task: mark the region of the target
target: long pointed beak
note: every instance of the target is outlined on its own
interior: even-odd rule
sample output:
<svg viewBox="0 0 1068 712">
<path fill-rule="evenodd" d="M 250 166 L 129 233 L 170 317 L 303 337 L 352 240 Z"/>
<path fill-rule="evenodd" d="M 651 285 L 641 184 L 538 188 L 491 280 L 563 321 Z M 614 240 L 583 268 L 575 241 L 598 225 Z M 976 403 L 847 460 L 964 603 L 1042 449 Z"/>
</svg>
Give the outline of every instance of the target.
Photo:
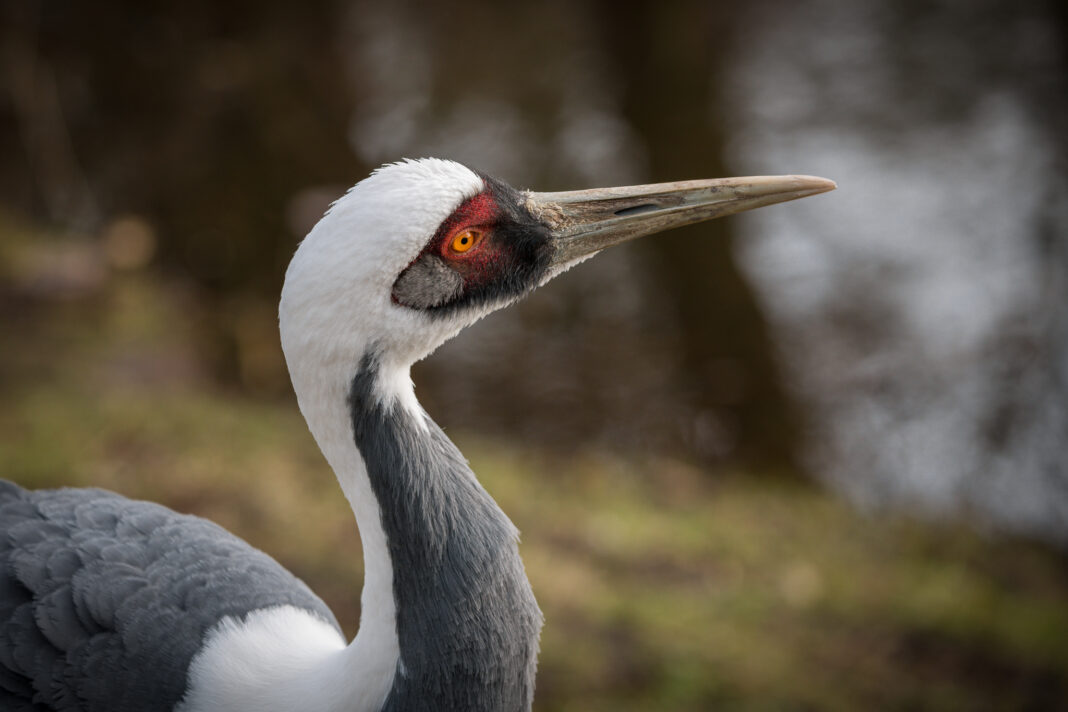
<svg viewBox="0 0 1068 712">
<path fill-rule="evenodd" d="M 673 228 L 829 191 L 836 188 L 834 181 L 812 176 L 789 175 L 714 179 L 550 193 L 525 192 L 526 206 L 537 218 L 549 226 L 556 250 L 550 268 L 563 267 L 612 245 Z"/>
</svg>

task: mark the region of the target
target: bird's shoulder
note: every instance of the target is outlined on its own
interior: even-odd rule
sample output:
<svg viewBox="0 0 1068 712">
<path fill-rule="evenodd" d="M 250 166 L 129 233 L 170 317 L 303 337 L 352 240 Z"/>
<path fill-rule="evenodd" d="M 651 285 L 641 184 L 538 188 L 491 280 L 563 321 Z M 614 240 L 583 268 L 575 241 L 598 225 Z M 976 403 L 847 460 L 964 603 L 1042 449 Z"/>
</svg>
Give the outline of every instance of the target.
<svg viewBox="0 0 1068 712">
<path fill-rule="evenodd" d="M 184 694 L 188 665 L 212 627 L 225 617 L 241 618 L 254 610 L 287 604 L 308 610 L 337 626 L 327 607 L 307 587 L 274 560 L 207 520 L 99 489 L 26 490 L 13 483 L 0 480 L 0 705 L 1 709 L 104 710 L 170 709 Z"/>
</svg>

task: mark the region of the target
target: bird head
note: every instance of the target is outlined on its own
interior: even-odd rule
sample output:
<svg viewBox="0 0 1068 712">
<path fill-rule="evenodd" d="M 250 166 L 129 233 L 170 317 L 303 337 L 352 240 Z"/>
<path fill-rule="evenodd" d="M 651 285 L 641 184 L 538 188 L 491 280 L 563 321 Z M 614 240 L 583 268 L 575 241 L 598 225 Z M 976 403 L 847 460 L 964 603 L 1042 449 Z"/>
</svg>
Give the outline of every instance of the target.
<svg viewBox="0 0 1068 712">
<path fill-rule="evenodd" d="M 793 176 L 718 179 L 551 193 L 520 191 L 450 160 L 426 159 L 383 165 L 336 201 L 299 247 L 287 271 L 280 309 L 283 346 L 292 372 L 297 359 L 352 361 L 372 349 L 381 360 L 403 368 L 427 355 L 467 325 L 516 300 L 585 259 L 614 244 L 675 227 L 831 190 L 836 184 L 821 178 Z"/>
</svg>

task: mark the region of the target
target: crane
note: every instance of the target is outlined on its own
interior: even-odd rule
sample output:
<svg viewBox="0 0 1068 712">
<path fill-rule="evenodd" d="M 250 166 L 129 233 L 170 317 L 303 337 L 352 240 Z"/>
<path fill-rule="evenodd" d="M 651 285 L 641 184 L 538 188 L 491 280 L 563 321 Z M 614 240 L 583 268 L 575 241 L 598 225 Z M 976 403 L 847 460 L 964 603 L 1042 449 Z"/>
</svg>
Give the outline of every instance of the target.
<svg viewBox="0 0 1068 712">
<path fill-rule="evenodd" d="M 454 161 L 421 158 L 382 166 L 336 201 L 299 246 L 287 270 L 279 308 L 280 339 L 301 412 L 348 499 L 361 534 L 365 570 L 359 631 L 349 644 L 328 607 L 273 559 L 206 520 L 97 489 L 28 490 L 0 480 L 0 710 L 29 711 L 327 712 L 436 710 L 521 711 L 531 707 L 542 617 L 517 550 L 517 529 L 477 481 L 460 452 L 422 409 L 414 394 L 409 368 L 472 322 L 509 304 L 606 247 L 665 229 L 832 190 L 833 181 L 807 176 L 733 178 L 550 193 L 524 192 Z"/>
</svg>

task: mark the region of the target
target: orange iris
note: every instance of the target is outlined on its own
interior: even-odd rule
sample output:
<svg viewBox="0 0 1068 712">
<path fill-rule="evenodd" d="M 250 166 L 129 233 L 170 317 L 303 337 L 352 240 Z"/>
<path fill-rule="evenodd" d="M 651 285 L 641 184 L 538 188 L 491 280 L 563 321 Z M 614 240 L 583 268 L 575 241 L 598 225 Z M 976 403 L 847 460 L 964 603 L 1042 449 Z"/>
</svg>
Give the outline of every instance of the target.
<svg viewBox="0 0 1068 712">
<path fill-rule="evenodd" d="M 457 233 L 452 239 L 450 246 L 451 252 L 463 254 L 472 248 L 481 240 L 482 236 L 480 232 L 468 229 Z"/>
</svg>

